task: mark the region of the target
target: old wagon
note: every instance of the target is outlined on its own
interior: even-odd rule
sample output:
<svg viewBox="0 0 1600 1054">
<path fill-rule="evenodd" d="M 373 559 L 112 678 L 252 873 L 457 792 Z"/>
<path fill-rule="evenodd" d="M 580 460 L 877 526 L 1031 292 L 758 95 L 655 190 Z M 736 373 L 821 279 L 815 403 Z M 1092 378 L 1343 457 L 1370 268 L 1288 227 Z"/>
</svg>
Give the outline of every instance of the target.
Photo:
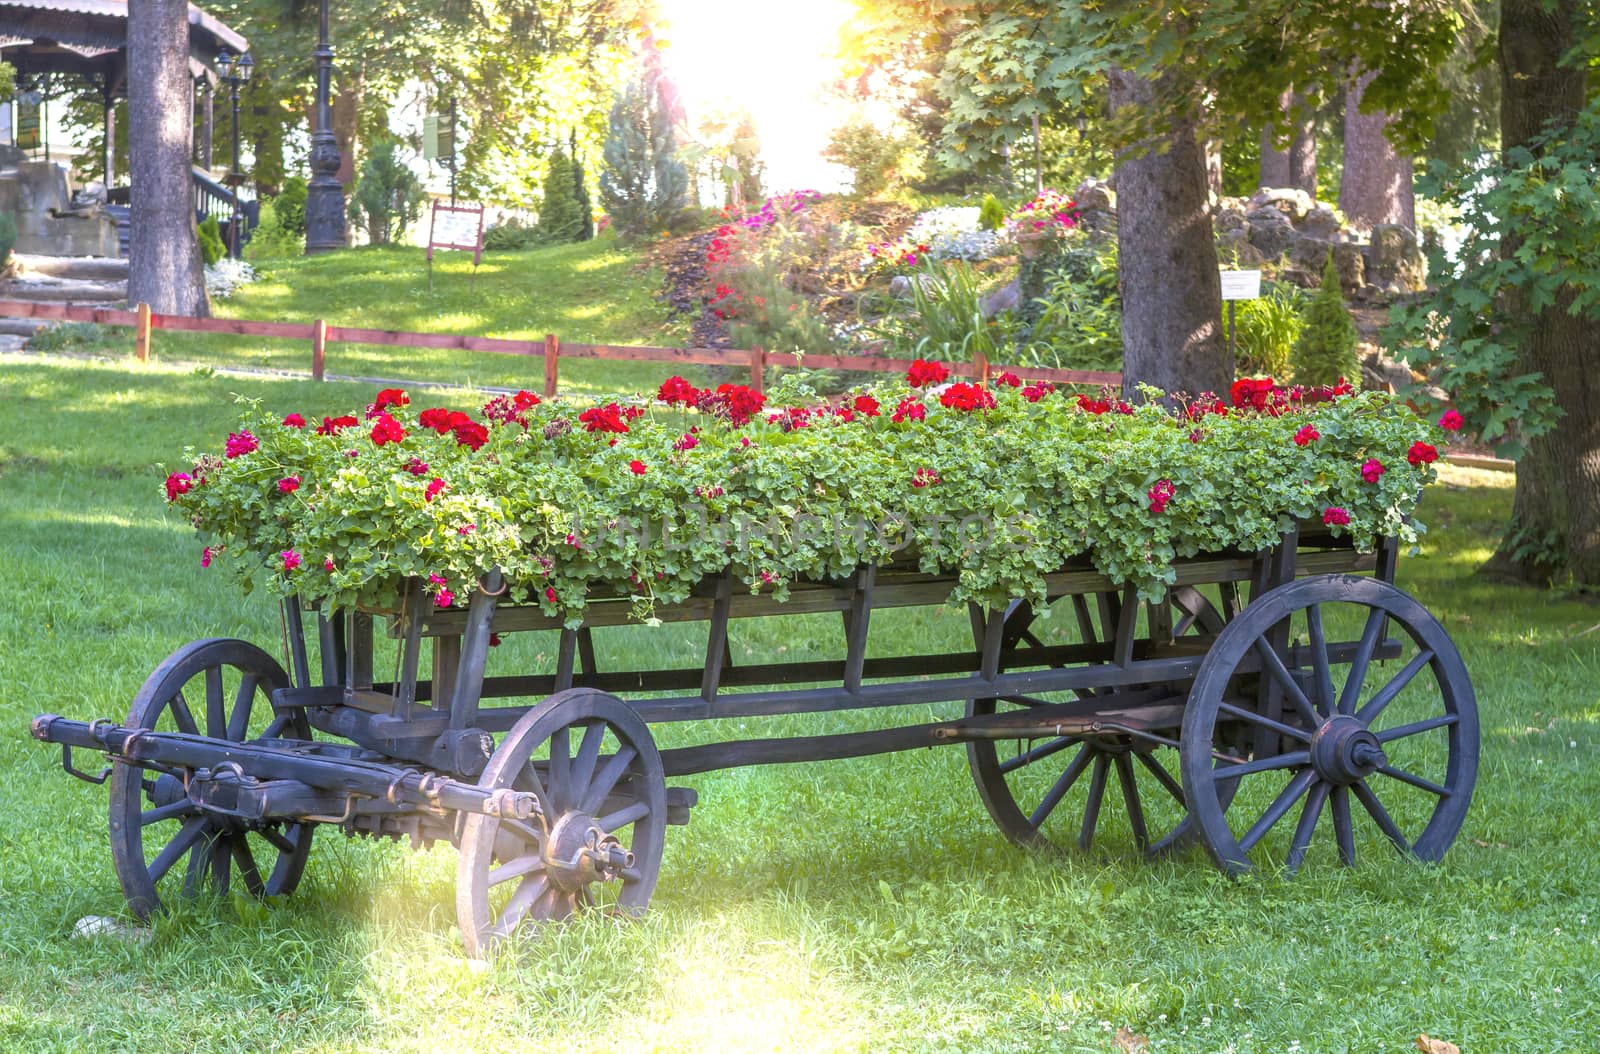
<svg viewBox="0 0 1600 1054">
<path fill-rule="evenodd" d="M 485 955 L 525 924 L 588 909 L 641 912 L 657 887 L 667 826 L 686 823 L 697 794 L 670 781 L 728 767 L 837 759 L 962 744 L 979 799 L 1005 836 L 1024 845 L 1115 843 L 1154 855 L 1200 845 L 1223 870 L 1297 869 L 1313 850 L 1350 864 L 1376 841 L 1424 861 L 1438 861 L 1459 832 L 1473 791 L 1479 738 L 1473 686 L 1441 623 L 1393 584 L 1399 544 L 1390 536 L 1365 553 L 1324 523 L 1300 522 L 1260 551 L 1219 550 L 1176 559 L 1165 593 L 1155 600 L 1082 559 L 1057 566 L 1033 601 L 968 606 L 972 643 L 927 654 L 870 628 L 894 623 L 893 609 L 947 604 L 956 582 L 901 558 L 795 582 L 782 598 L 751 592 L 730 572 L 703 577 L 686 597 L 643 611 L 626 592 L 596 584 L 576 620 L 535 602 L 513 602 L 499 568 L 480 575 L 466 599 L 441 608 L 435 584 L 413 576 L 385 601 L 340 606 L 293 594 L 281 600 L 282 661 L 248 641 L 206 638 L 181 647 L 148 677 L 123 723 L 37 716 L 33 736 L 62 746 L 66 771 L 110 786 L 110 835 L 115 869 L 131 911 L 142 917 L 203 888 L 285 896 L 300 882 L 317 827 L 458 846 L 457 914 L 469 953 Z M 729 640 L 741 619 L 838 613 L 838 658 L 737 664 Z M 856 731 L 741 738 L 658 750 L 650 728 L 669 722 L 706 721 L 713 737 L 781 715 L 910 707 L 918 716 Z M 704 660 L 688 669 L 602 665 L 596 638 L 642 621 L 697 624 Z M 553 658 L 544 670 L 491 671 L 491 645 L 517 633 L 549 633 Z M 103 752 L 111 765 L 92 774 L 73 751 Z M 377 655 L 392 649 L 395 671 L 379 681 Z"/>
</svg>

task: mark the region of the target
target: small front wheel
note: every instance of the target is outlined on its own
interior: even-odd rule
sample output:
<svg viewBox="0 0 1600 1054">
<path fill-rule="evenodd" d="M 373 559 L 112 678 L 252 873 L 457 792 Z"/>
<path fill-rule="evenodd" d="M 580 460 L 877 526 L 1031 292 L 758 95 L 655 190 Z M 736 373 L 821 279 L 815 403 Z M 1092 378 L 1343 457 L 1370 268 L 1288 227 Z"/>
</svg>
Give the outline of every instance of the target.
<svg viewBox="0 0 1600 1054">
<path fill-rule="evenodd" d="M 557 921 L 585 908 L 636 917 L 646 909 L 658 878 L 667 816 L 665 782 L 660 758 L 645 722 L 621 699 L 590 689 L 569 689 L 550 697 L 523 716 L 505 736 L 480 778 L 480 786 L 530 791 L 538 797 L 541 814 L 525 821 L 475 814 L 466 817 L 461 838 L 457 885 L 458 920 L 470 956 L 486 958 L 527 922 Z"/>
</svg>

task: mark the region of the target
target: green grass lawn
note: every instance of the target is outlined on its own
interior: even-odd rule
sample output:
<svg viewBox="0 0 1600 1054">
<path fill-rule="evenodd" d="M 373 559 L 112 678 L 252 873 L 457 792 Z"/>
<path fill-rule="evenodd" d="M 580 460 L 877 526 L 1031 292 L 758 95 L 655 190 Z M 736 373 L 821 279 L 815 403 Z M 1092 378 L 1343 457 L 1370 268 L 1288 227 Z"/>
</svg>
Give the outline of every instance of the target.
<svg viewBox="0 0 1600 1054">
<path fill-rule="evenodd" d="M 107 848 L 105 791 L 70 780 L 25 730 L 35 712 L 119 718 L 151 668 L 193 638 L 236 635 L 279 651 L 275 607 L 199 566 L 199 542 L 162 507 L 159 465 L 228 431 L 236 392 L 311 416 L 367 400 L 371 387 L 215 376 L 166 367 L 0 358 L 0 561 L 7 593 L 0 625 L 0 1051 L 1005 1051 L 1111 1051 L 1118 1026 L 1148 1036 L 1153 1052 L 1407 1051 L 1419 1032 L 1450 1039 L 1468 1053 L 1595 1050 L 1600 1018 L 1593 982 L 1600 965 L 1600 613 L 1590 604 L 1471 578 L 1510 507 L 1509 477 L 1451 469 L 1425 500 L 1423 549 L 1401 563 L 1400 581 L 1450 628 L 1476 681 L 1484 729 L 1478 796 L 1460 838 L 1442 866 L 1418 866 L 1389 853 L 1369 824 L 1358 828 L 1360 865 L 1341 869 L 1324 843 L 1298 878 L 1224 879 L 1199 851 L 1155 863 L 1139 862 L 1124 838 L 1090 854 L 1023 852 L 1006 843 L 983 812 L 959 749 L 721 773 L 688 780 L 702 795 L 689 827 L 671 828 L 653 911 L 637 926 L 590 919 L 541 933 L 530 955 L 485 967 L 463 960 L 454 909 L 454 853 L 318 836 L 301 889 L 283 905 L 203 901 L 158 921 L 147 944 L 69 936 L 78 918 L 124 912 Z M 814 617 L 740 626 L 736 659 L 839 657 L 838 620 Z M 695 663 L 693 627 L 665 627 L 598 639 L 601 663 Z M 918 650 L 963 639 L 966 614 L 936 610 L 883 619 L 886 647 Z M 368 324 L 420 324 L 429 309 L 400 301 L 361 306 Z M 494 660 L 548 671 L 547 643 L 513 638 Z M 663 727 L 664 744 L 769 730 L 755 720 L 735 728 Z M 785 730 L 857 727 L 855 716 L 785 719 Z M 928 721 L 928 706 L 895 715 Z"/>
<path fill-rule="evenodd" d="M 636 252 L 607 237 L 580 244 L 486 254 L 474 281 L 470 253 L 436 252 L 431 289 L 423 250 L 409 247 L 370 247 L 313 257 L 261 262 L 261 278 L 215 305 L 219 318 L 310 323 L 320 317 L 331 325 L 538 340 L 550 332 L 567 342 L 683 346 L 689 339 L 687 321 L 664 323 L 666 310 L 657 300 L 663 277 Z M 354 377 L 386 377 L 485 386 L 541 388 L 543 376 L 542 358 L 449 350 L 335 343 L 328 347 L 327 371 Z M 157 331 L 153 338 L 154 356 L 165 361 L 310 371 L 310 342 Z M 653 363 L 608 363 L 572 358 L 561 362 L 560 379 L 564 391 L 653 390 L 673 369 Z M 131 348 L 131 331 L 120 332 L 117 346 Z"/>
</svg>

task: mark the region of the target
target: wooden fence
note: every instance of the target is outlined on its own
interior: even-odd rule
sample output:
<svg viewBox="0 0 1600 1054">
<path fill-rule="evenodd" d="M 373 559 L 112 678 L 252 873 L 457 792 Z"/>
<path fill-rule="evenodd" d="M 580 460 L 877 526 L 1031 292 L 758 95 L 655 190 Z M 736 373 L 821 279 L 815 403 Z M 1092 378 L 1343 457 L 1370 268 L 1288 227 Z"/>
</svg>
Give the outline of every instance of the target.
<svg viewBox="0 0 1600 1054">
<path fill-rule="evenodd" d="M 542 358 L 544 398 L 556 396 L 559 364 L 563 358 L 640 361 L 747 368 L 752 388 L 763 390 L 766 369 L 777 367 L 903 373 L 911 364 L 910 360 L 863 356 L 803 355 L 748 349 L 682 348 L 568 343 L 549 333 L 542 341 L 409 332 L 331 325 L 321 318 L 308 324 L 191 317 L 154 313 L 142 302 L 133 311 L 27 301 L 0 300 L 0 317 L 20 317 L 134 327 L 136 358 L 149 361 L 153 329 L 274 338 L 309 342 L 313 379 L 324 380 L 328 344 L 343 343 L 454 349 Z M 992 373 L 1004 368 L 1025 380 L 1093 386 L 1122 384 L 1120 373 L 992 365 L 981 354 L 972 361 L 950 364 L 953 373 L 987 382 Z"/>
</svg>

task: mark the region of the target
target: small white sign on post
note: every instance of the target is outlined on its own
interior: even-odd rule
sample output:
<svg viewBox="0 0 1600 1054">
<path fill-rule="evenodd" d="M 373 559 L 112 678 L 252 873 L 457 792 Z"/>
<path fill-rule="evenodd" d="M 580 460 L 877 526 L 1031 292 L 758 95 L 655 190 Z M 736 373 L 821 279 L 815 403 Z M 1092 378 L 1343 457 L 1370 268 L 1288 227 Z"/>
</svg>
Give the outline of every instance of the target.
<svg viewBox="0 0 1600 1054">
<path fill-rule="evenodd" d="M 1221 300 L 1226 301 L 1246 300 L 1260 298 L 1261 270 L 1221 270 Z"/>
</svg>

